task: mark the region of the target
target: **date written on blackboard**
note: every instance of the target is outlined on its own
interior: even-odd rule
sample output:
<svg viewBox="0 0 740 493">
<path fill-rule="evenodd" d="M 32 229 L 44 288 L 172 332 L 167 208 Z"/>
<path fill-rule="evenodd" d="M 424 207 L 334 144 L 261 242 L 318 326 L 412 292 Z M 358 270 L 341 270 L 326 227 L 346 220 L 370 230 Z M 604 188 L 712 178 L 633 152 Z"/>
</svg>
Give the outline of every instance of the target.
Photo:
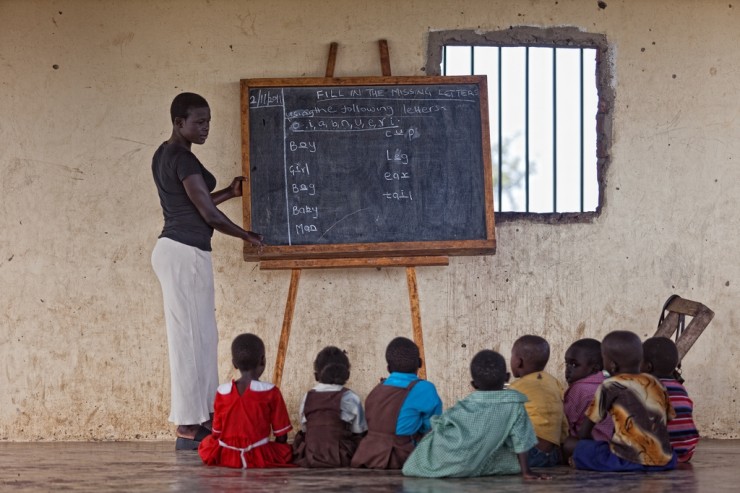
<svg viewBox="0 0 740 493">
<path fill-rule="evenodd" d="M 247 117 L 245 172 L 249 174 L 249 216 L 244 223 L 264 235 L 271 251 L 285 255 L 301 251 L 301 246 L 326 245 L 334 253 L 363 244 L 363 251 L 374 249 L 368 244 L 379 245 L 380 250 L 393 252 L 393 244 L 425 242 L 482 242 L 472 247 L 489 254 L 495 245 L 490 190 L 490 157 L 484 150 L 489 149 L 483 122 L 481 80 L 469 78 L 463 83 L 433 78 L 434 84 L 425 84 L 423 78 L 414 78 L 414 84 L 395 84 L 396 78 L 386 78 L 387 84 L 340 84 L 336 86 L 287 84 L 291 79 L 276 79 L 282 83 L 274 87 L 265 86 L 265 80 L 242 81 Z M 465 251 L 471 251 L 471 245 L 463 245 Z"/>
</svg>

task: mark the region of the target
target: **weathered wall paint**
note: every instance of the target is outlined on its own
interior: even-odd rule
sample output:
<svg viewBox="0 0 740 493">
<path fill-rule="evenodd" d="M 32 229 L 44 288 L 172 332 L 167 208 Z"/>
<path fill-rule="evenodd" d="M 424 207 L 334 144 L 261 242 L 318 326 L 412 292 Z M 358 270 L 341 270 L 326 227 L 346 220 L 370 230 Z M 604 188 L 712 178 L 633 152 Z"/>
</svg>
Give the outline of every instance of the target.
<svg viewBox="0 0 740 493">
<path fill-rule="evenodd" d="M 163 222 L 149 168 L 152 151 L 169 135 L 168 104 L 179 90 L 198 91 L 210 101 L 214 117 L 209 142 L 195 151 L 223 185 L 240 172 L 239 78 L 323 76 L 329 41 L 340 42 L 336 76 L 379 75 L 377 39 L 388 39 L 394 75 L 423 75 L 428 31 L 452 29 L 506 30 L 509 26 L 570 26 L 606 35 L 614 50 L 615 105 L 612 159 L 607 178 L 607 208 L 593 224 L 550 225 L 516 221 L 498 225 L 498 254 L 487 258 L 453 258 L 447 267 L 417 269 L 429 375 L 448 406 L 469 391 L 468 362 L 476 351 L 491 346 L 508 356 L 513 340 L 525 333 L 543 334 L 552 344 L 551 372 L 560 377 L 564 350 L 575 339 L 625 328 L 651 336 L 663 302 L 672 292 L 706 303 L 717 316 L 683 363 L 701 432 L 710 437 L 740 437 L 735 377 L 738 371 L 739 200 L 740 60 L 740 6 L 727 1 L 608 1 L 605 9 L 593 1 L 406 1 L 342 2 L 191 0 L 144 2 L 26 0 L 0 2 L 0 201 L 0 440 L 168 438 L 169 377 L 160 290 L 148 258 Z M 298 397 L 312 385 L 311 359 L 324 344 L 347 347 L 354 365 L 350 386 L 364 396 L 384 373 L 383 350 L 392 336 L 412 334 L 404 269 L 307 271 L 302 275 L 283 387 L 291 414 L 297 412 Z M 238 332 L 253 331 L 265 338 L 269 358 L 274 361 L 290 272 L 263 272 L 241 259 L 241 242 L 216 234 L 214 244 L 221 379 L 231 378 L 229 343 Z M 232 201 L 221 208 L 239 221 L 240 203 Z"/>
</svg>

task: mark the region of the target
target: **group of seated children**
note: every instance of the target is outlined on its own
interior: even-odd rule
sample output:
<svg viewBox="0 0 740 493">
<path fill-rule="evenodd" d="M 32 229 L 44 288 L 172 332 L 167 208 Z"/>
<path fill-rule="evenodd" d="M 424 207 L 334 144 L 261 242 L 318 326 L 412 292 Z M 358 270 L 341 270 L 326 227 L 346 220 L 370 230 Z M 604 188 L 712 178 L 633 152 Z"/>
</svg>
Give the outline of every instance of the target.
<svg viewBox="0 0 740 493">
<path fill-rule="evenodd" d="M 265 368 L 265 347 L 255 334 L 240 334 L 232 344 L 233 365 L 241 372 L 241 378 L 220 386 L 216 397 L 212 433 L 201 441 L 198 451 L 204 463 L 238 468 L 299 466 L 402 469 L 404 475 L 426 477 L 465 477 L 521 473 L 524 478 L 547 478 L 532 472 L 531 467 L 548 467 L 568 463 L 577 468 L 600 471 L 667 471 L 690 459 L 699 437 L 692 419 L 692 403 L 676 372 L 678 352 L 671 339 L 656 337 L 642 343 L 636 334 L 624 330 L 609 333 L 601 342 L 584 338 L 570 345 L 565 355 L 567 388 L 564 392 L 558 380 L 544 370 L 550 357 L 549 343 L 539 336 L 525 335 L 514 343 L 509 364 L 515 380 L 507 386 L 510 377 L 503 356 L 486 349 L 476 354 L 470 364 L 473 392 L 445 411 L 433 384 L 416 376 L 421 365 L 419 348 L 410 340 L 399 336 L 386 347 L 387 376 L 367 395 L 364 411 L 359 395 L 344 387 L 350 375 L 350 362 L 345 352 L 331 345 L 320 351 L 313 364 L 317 385 L 302 398 L 299 411 L 301 428 L 290 446 L 286 436 L 292 429 L 284 401 L 278 387 L 258 380 Z"/>
</svg>

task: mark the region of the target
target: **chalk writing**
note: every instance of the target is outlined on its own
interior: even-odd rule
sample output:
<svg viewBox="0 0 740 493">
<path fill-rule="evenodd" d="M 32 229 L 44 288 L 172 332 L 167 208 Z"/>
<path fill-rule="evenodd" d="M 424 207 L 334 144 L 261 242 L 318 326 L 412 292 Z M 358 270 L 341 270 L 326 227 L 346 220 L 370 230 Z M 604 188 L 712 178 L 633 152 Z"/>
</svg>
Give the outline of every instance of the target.
<svg viewBox="0 0 740 493">
<path fill-rule="evenodd" d="M 304 175 L 310 175 L 309 164 L 306 162 L 302 163 L 298 162 L 300 163 L 295 163 L 289 166 L 288 171 L 293 177 L 297 174 Z"/>
<path fill-rule="evenodd" d="M 283 106 L 283 97 L 280 91 L 263 90 L 259 90 L 256 94 L 250 95 L 249 101 L 250 107 L 258 107 Z"/>
<path fill-rule="evenodd" d="M 385 172 L 384 175 L 384 179 L 388 181 L 408 179 L 412 178 L 411 177 L 410 173 L 406 172 Z"/>
<path fill-rule="evenodd" d="M 301 142 L 290 141 L 289 146 L 290 152 L 294 152 L 300 149 L 305 149 L 312 153 L 316 153 L 316 146 L 315 142 L 309 142 L 299 141 Z"/>
<path fill-rule="evenodd" d="M 386 160 L 403 164 L 408 164 L 409 162 L 408 154 L 402 153 L 401 149 L 395 149 L 392 155 L 390 150 L 386 150 Z"/>
<path fill-rule="evenodd" d="M 393 118 L 378 118 L 356 117 L 354 118 L 333 118 L 311 119 L 293 119 L 289 127 L 291 131 L 296 133 L 303 132 L 345 132 L 358 131 L 356 132 L 382 130 L 389 128 L 393 129 L 397 127 L 396 122 Z"/>
<path fill-rule="evenodd" d="M 293 183 L 291 188 L 293 193 L 296 194 L 303 192 L 307 192 L 308 194 L 312 196 L 316 194 L 316 189 L 315 184 L 311 183 L 312 184 L 299 184 Z"/>
<path fill-rule="evenodd" d="M 293 216 L 304 215 L 309 215 L 315 219 L 319 218 L 318 217 L 318 207 L 305 206 L 299 207 L 301 206 L 294 205 L 292 209 Z"/>
<path fill-rule="evenodd" d="M 481 208 L 484 187 L 482 153 L 481 111 L 479 85 L 466 80 L 460 83 L 409 84 L 324 86 L 318 81 L 315 86 L 253 87 L 249 89 L 250 139 L 249 154 L 253 229 L 266 233 L 266 241 L 276 246 L 437 240 L 455 240 L 486 237 L 485 210 Z M 279 177 L 272 170 L 276 160 L 282 164 Z"/>
<path fill-rule="evenodd" d="M 409 140 L 413 140 L 422 137 L 418 129 L 414 127 L 412 127 L 405 130 L 402 128 L 397 128 L 394 130 L 387 130 L 385 133 L 385 137 L 389 138 L 394 137 L 401 137 L 405 138 Z"/>
<path fill-rule="evenodd" d="M 295 228 L 297 234 L 305 234 L 313 232 L 318 232 L 318 229 L 316 225 L 312 224 L 297 224 L 296 223 Z"/>
<path fill-rule="evenodd" d="M 381 194 L 386 198 L 390 200 L 413 200 L 412 194 L 410 190 L 407 195 L 403 189 L 399 192 L 388 192 Z"/>
</svg>

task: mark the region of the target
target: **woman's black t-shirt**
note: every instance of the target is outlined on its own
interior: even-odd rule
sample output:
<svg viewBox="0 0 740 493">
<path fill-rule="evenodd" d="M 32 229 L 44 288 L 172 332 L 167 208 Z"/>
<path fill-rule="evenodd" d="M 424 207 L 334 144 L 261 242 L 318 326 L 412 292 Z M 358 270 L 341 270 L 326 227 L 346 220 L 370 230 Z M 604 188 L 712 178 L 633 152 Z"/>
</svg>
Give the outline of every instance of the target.
<svg viewBox="0 0 740 493">
<path fill-rule="evenodd" d="M 188 197 L 182 182 L 186 177 L 195 174 L 201 174 L 210 192 L 216 188 L 216 179 L 200 162 L 191 151 L 179 145 L 165 142 L 158 148 L 153 157 L 152 164 L 152 172 L 159 196 L 164 218 L 164 227 L 160 236 L 169 238 L 187 245 L 196 247 L 205 251 L 211 251 L 211 240 L 213 229 L 204 220 L 193 203 Z"/>
</svg>

